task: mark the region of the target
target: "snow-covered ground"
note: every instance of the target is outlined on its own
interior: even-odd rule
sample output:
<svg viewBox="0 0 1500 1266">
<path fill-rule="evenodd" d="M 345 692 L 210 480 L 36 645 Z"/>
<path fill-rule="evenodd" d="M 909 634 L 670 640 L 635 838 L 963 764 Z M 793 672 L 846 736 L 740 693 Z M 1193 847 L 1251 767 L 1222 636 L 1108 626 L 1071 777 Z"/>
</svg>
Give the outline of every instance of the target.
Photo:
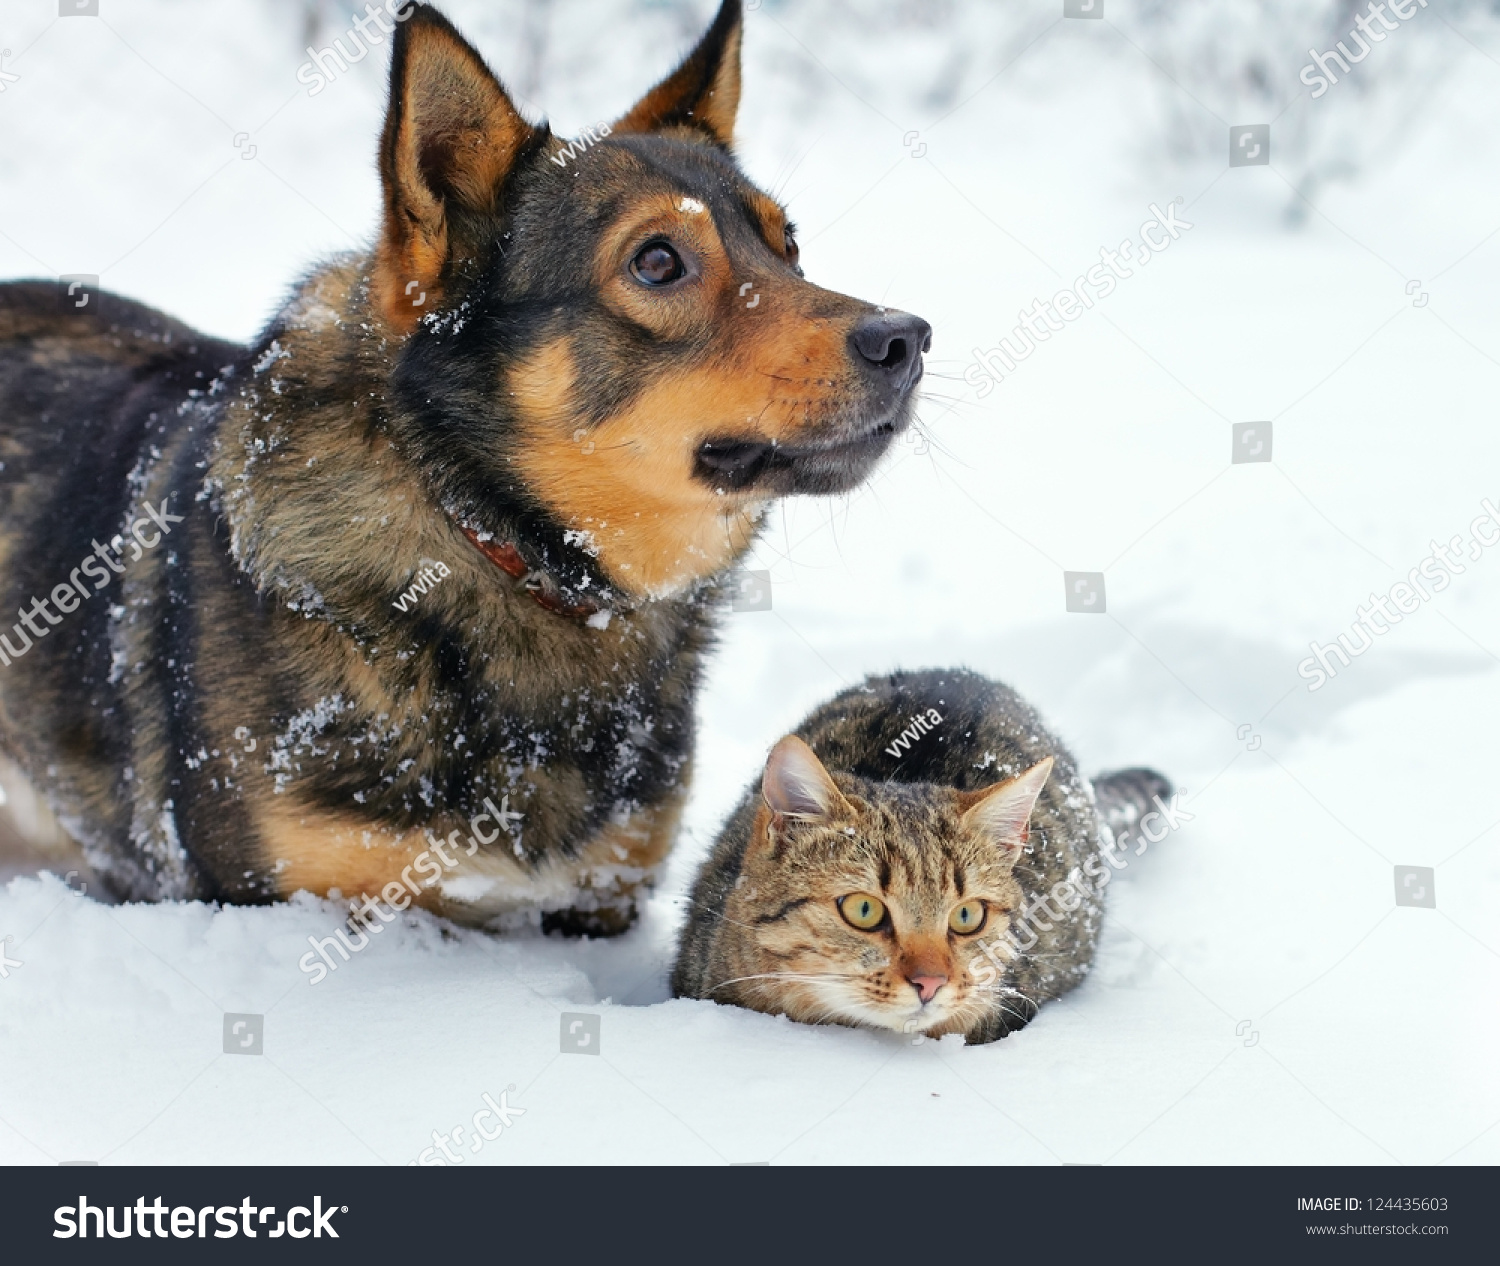
<svg viewBox="0 0 1500 1266">
<path fill-rule="evenodd" d="M 748 171 L 790 199 L 813 280 L 925 315 L 936 328 L 923 428 L 854 496 L 786 506 L 756 553 L 773 578 L 773 611 L 731 615 L 703 698 L 698 782 L 678 856 L 643 925 L 617 943 L 490 937 L 411 917 L 315 987 L 296 961 L 341 915 L 315 900 L 257 909 L 98 905 L 52 877 L 15 879 L 0 895 L 6 966 L 0 987 L 0 1161 L 406 1163 L 499 1097 L 525 1114 L 463 1162 L 1500 1162 L 1500 799 L 1495 795 L 1500 705 L 1500 548 L 1459 556 L 1465 572 L 1316 693 L 1296 671 L 1313 638 L 1325 644 L 1500 495 L 1500 176 L 1500 26 L 1433 0 L 1317 102 L 1296 79 L 1307 44 L 1351 22 L 1301 30 L 1295 4 L 1156 6 L 1111 1 L 1105 22 L 1061 20 L 1062 1 L 767 0 L 749 12 L 741 149 Z M 681 893 L 718 823 L 773 741 L 817 702 L 869 671 L 956 663 L 1006 679 L 1032 698 L 1090 768 L 1152 762 L 1186 788 L 1192 818 L 1113 885 L 1105 945 L 1091 981 L 1016 1036 L 984 1048 L 813 1026 L 664 997 Z M 314 99 L 298 86 L 307 4 L 102 0 L 102 17 L 56 20 L 54 0 L 7 0 L 1 15 L 0 277 L 86 272 L 216 333 L 247 338 L 309 260 L 364 239 L 376 221 L 374 154 L 385 68 L 371 57 Z M 531 105 L 566 132 L 614 116 L 664 69 L 709 14 L 707 2 L 452 0 L 445 7 Z M 982 402 L 962 379 L 975 349 L 993 347 L 1034 299 L 1050 297 L 1178 196 L 1181 240 L 1043 345 Z M 1230 126 L 1270 122 L 1271 164 L 1228 168 Z M 1275 461 L 1231 464 L 1232 423 L 1270 420 Z M 1105 574 L 1104 615 L 1065 612 L 1064 570 Z M 1433 867 L 1436 908 L 1397 906 L 1397 867 Z M 226 1054 L 226 1015 L 263 1017 L 263 1055 Z M 576 1015 L 598 1018 L 583 1053 L 561 1050 Z M 320 43 L 345 29 L 340 7 L 324 4 Z"/>
</svg>

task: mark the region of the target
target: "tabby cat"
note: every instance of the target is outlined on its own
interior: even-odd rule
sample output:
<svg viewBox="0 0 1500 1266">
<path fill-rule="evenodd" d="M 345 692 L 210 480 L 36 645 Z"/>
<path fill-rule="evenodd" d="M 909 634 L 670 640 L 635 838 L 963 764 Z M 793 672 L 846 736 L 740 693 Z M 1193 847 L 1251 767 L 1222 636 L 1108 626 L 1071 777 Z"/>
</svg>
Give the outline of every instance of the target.
<svg viewBox="0 0 1500 1266">
<path fill-rule="evenodd" d="M 1103 891 L 1123 846 L 1156 798 L 1172 795 L 1166 779 L 1147 769 L 1126 770 L 1089 782 L 1080 777 L 1071 756 L 1013 690 L 971 672 L 951 669 L 873 677 L 822 706 L 771 751 L 763 775 L 729 819 L 697 879 L 672 981 L 674 995 L 730 1003 L 811 1023 L 834 1023 L 930 1035 L 963 1034 L 969 1043 L 990 1042 L 1026 1024 L 1043 1002 L 1071 990 L 1090 969 L 1101 921 Z"/>
</svg>

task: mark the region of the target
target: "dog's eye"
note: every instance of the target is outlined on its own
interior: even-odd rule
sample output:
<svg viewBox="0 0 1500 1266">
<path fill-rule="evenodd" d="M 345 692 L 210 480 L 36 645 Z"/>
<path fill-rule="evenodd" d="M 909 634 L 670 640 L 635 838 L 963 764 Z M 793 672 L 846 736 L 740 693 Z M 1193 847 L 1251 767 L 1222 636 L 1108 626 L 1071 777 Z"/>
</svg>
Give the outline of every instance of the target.
<svg viewBox="0 0 1500 1266">
<path fill-rule="evenodd" d="M 644 247 L 632 261 L 631 272 L 643 283 L 653 286 L 663 286 L 680 279 L 687 273 L 681 258 L 671 246 L 663 242 L 653 242 Z"/>
<path fill-rule="evenodd" d="M 795 227 L 788 224 L 784 231 L 784 248 L 787 259 L 794 267 L 798 264 L 800 257 L 800 250 L 795 237 Z"/>
</svg>

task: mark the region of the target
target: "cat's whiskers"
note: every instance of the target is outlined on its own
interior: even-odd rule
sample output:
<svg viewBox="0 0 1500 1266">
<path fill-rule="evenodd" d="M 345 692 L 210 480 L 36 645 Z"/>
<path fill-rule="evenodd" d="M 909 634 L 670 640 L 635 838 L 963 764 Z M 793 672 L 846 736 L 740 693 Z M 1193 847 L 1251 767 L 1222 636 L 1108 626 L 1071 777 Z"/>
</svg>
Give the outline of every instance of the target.
<svg viewBox="0 0 1500 1266">
<path fill-rule="evenodd" d="M 1028 1024 L 1037 1014 L 1039 1010 L 1039 1002 L 1019 990 L 1006 988 L 995 991 L 998 998 L 1010 998 L 1019 999 L 1024 1005 L 1029 1014 L 1021 1014 L 1002 1001 L 998 1003 L 998 1007 L 1002 1014 L 1011 1015 L 1023 1025 Z"/>
<path fill-rule="evenodd" d="M 1022 1026 L 1029 1024 L 1034 1017 L 1034 1012 L 1030 1015 L 1022 1014 L 1001 1003 L 998 1008 L 999 1012 L 1004 1015 L 1008 1015 L 1019 1021 Z"/>
<path fill-rule="evenodd" d="M 786 972 L 769 972 L 749 975 L 722 981 L 710 988 L 709 992 L 714 992 L 729 985 L 758 980 L 779 980 L 806 983 L 817 983 L 828 980 L 858 979 L 856 974 L 830 973 L 819 973 L 815 974 Z"/>
<path fill-rule="evenodd" d="M 687 904 L 700 907 L 722 921 L 747 930 L 753 932 L 757 930 L 754 926 L 731 918 L 721 910 L 715 911 L 706 902 L 700 901 L 685 896 L 678 899 L 683 901 Z"/>
<path fill-rule="evenodd" d="M 766 973 L 739 979 L 752 982 L 751 989 L 764 993 L 782 980 L 814 986 L 810 996 L 805 994 L 797 998 L 797 1012 L 794 1017 L 801 1022 L 813 1024 L 834 1023 L 859 1027 L 888 1028 L 892 1026 L 860 1014 L 862 1007 L 858 1000 L 828 997 L 827 984 L 854 978 L 844 975 L 803 976 L 790 973 Z M 793 1014 L 785 1005 L 787 997 L 775 997 L 779 1010 L 786 1014 Z"/>
<path fill-rule="evenodd" d="M 850 1018 L 831 1005 L 827 1005 L 820 1010 L 810 1013 L 813 1017 L 810 1022 L 819 1024 L 828 1022 L 847 1023 Z"/>
<path fill-rule="evenodd" d="M 870 997 L 869 975 L 863 972 L 845 973 L 832 971 L 814 974 L 791 972 L 767 972 L 723 982 L 715 988 L 751 980 L 754 990 L 764 993 L 781 981 L 812 986 L 811 997 L 804 995 L 799 1000 L 805 1008 L 796 1017 L 807 1024 L 832 1022 L 887 1031 L 904 1031 L 893 1021 L 888 999 Z M 848 982 L 856 982 L 852 988 Z"/>
</svg>

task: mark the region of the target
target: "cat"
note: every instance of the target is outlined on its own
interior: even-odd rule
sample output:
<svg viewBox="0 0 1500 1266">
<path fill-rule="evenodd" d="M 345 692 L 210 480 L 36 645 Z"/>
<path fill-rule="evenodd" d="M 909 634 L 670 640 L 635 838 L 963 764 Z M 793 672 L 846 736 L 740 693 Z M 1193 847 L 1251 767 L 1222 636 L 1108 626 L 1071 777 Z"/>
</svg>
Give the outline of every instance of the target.
<svg viewBox="0 0 1500 1266">
<path fill-rule="evenodd" d="M 715 1000 L 798 1020 L 939 1036 L 958 1033 L 971 1045 L 995 1040 L 1029 1023 L 1042 1003 L 1066 993 L 1087 974 L 1094 956 L 1111 868 L 1155 802 L 1173 794 L 1167 779 L 1148 769 L 1125 770 L 1088 782 L 1079 775 L 1074 760 L 1015 691 L 970 671 L 949 669 L 873 677 L 824 704 L 772 749 L 764 770 L 727 822 L 697 877 L 671 983 L 674 996 Z"/>
</svg>

